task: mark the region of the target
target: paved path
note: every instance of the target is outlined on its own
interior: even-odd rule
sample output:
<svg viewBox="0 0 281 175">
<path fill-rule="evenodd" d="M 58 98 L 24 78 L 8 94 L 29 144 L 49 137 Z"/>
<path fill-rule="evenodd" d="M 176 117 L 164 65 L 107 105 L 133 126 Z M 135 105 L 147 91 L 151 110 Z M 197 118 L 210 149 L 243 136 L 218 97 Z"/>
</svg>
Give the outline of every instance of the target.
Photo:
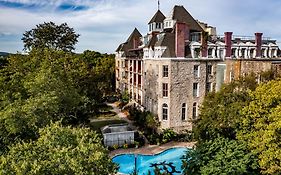
<svg viewBox="0 0 281 175">
<path fill-rule="evenodd" d="M 181 147 L 193 148 L 194 147 L 196 142 L 171 142 L 161 145 L 147 145 L 143 147 L 139 148 L 121 149 L 115 150 L 109 153 L 111 154 L 108 154 L 112 157 L 116 156 L 117 155 L 127 153 L 138 154 L 151 155 L 159 153 L 165 150 L 170 148 Z"/>
<path fill-rule="evenodd" d="M 114 109 L 111 109 L 111 111 L 116 113 L 118 117 L 127 122 L 130 124 L 134 123 L 126 117 L 128 116 L 122 112 L 118 107 L 116 103 L 106 103 L 107 105 L 112 107 Z"/>
</svg>

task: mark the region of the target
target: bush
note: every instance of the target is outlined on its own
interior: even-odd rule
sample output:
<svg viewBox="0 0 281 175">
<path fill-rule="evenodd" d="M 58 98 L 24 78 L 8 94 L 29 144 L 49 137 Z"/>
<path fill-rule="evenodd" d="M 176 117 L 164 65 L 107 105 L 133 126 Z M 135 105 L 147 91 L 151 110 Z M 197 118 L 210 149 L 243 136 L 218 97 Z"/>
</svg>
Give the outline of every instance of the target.
<svg viewBox="0 0 281 175">
<path fill-rule="evenodd" d="M 166 143 L 173 140 L 176 140 L 177 136 L 177 132 L 176 134 L 172 129 L 165 129 L 161 135 L 161 143 Z"/>
</svg>

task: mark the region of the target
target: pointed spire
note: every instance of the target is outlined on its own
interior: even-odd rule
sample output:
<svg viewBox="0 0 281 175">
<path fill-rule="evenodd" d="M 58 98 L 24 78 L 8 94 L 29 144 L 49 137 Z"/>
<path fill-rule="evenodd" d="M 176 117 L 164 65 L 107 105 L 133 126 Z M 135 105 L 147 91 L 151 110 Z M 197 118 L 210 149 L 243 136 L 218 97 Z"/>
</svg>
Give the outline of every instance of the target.
<svg viewBox="0 0 281 175">
<path fill-rule="evenodd" d="M 158 10 L 160 10 L 160 0 L 158 0 Z"/>
</svg>

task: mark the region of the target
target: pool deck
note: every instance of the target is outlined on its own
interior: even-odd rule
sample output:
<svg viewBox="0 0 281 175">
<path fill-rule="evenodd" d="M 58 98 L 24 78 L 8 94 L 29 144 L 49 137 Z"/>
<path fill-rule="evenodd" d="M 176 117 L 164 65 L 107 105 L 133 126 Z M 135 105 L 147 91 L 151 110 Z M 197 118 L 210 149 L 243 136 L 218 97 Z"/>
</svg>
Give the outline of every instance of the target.
<svg viewBox="0 0 281 175">
<path fill-rule="evenodd" d="M 185 147 L 190 148 L 194 147 L 196 142 L 171 142 L 161 145 L 147 145 L 143 147 L 139 148 L 120 149 L 115 150 L 110 152 L 109 156 L 112 157 L 113 157 L 120 154 L 128 153 L 135 154 L 152 155 L 157 154 L 161 152 L 170 148 L 181 147 Z"/>
</svg>

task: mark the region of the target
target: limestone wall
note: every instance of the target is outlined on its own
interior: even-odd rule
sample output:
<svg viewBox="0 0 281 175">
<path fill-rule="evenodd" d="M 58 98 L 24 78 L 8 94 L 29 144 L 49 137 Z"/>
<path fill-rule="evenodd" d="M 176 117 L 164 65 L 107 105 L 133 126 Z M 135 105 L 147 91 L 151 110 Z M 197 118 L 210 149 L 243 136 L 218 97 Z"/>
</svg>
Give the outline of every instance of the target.
<svg viewBox="0 0 281 175">
<path fill-rule="evenodd" d="M 145 93 L 144 98 L 144 105 L 146 109 L 158 115 L 161 124 L 161 128 L 171 128 L 175 130 L 175 131 L 190 130 L 192 129 L 192 122 L 193 104 L 197 102 L 197 114 L 199 114 L 199 107 L 203 100 L 206 93 L 206 82 L 210 82 L 213 90 L 215 90 L 216 65 L 217 61 L 213 60 L 206 60 L 168 59 L 161 59 L 157 60 L 149 59 L 151 60 L 146 59 L 144 62 L 144 89 Z M 162 120 L 162 106 L 165 102 L 168 106 L 168 120 Z M 162 90 L 162 83 L 168 83 L 168 97 L 163 97 Z M 199 91 L 198 97 L 193 97 L 193 83 L 198 83 L 199 87 L 198 93 Z M 169 72 L 168 77 L 163 77 L 163 65 L 168 65 Z M 186 119 L 182 121 L 182 105 L 184 102 L 186 105 Z M 199 65 L 199 77 L 194 76 L 194 65 Z M 212 65 L 212 75 L 207 75 L 207 65 Z"/>
</svg>

